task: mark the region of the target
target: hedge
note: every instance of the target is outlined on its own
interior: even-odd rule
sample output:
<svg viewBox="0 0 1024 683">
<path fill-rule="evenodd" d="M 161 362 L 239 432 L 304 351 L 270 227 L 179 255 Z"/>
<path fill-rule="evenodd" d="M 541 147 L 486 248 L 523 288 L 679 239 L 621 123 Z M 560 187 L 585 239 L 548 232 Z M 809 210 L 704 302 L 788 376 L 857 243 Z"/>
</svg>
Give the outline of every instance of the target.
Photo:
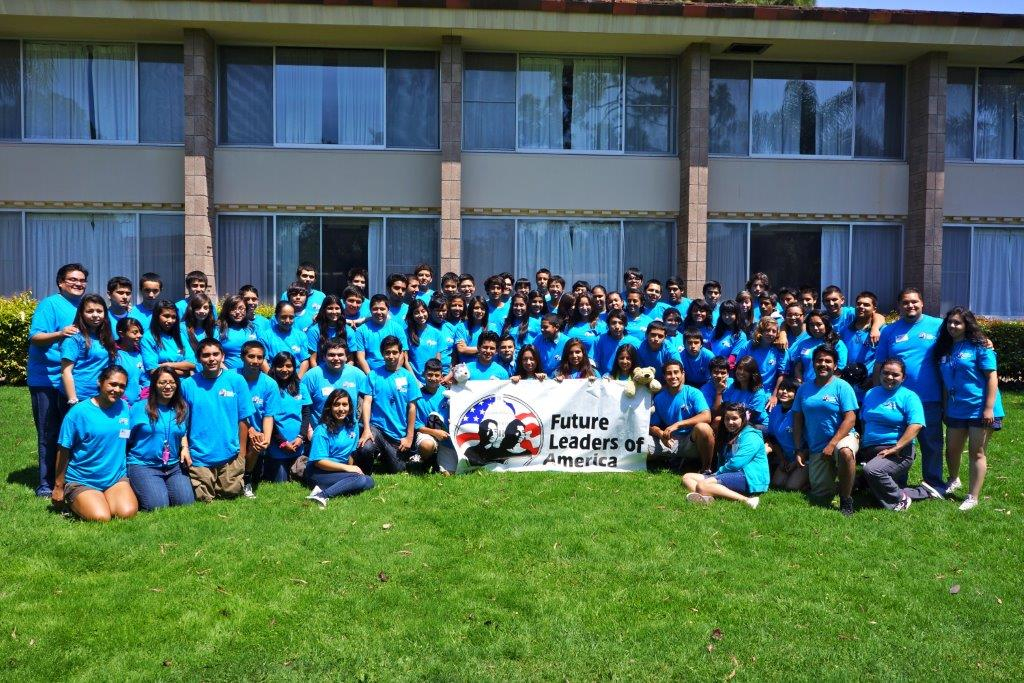
<svg viewBox="0 0 1024 683">
<path fill-rule="evenodd" d="M 26 379 L 25 368 L 28 332 L 30 321 L 37 302 L 27 293 L 8 298 L 0 297 L 0 384 L 24 385 Z M 982 319 L 981 323 L 998 351 L 1001 383 L 1014 388 L 1024 388 L 1024 321 L 1010 321 Z M 273 315 L 273 306 L 260 306 L 258 313 L 269 317 Z"/>
</svg>

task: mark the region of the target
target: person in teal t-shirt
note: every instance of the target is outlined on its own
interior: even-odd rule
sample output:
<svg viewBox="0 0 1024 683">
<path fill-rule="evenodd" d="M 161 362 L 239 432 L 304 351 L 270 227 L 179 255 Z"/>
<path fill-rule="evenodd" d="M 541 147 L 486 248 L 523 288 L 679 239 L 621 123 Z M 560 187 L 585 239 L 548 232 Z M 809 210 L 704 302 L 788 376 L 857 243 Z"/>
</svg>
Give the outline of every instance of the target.
<svg viewBox="0 0 1024 683">
<path fill-rule="evenodd" d="M 770 458 L 774 462 L 775 466 L 770 486 L 788 491 L 803 491 L 808 485 L 807 468 L 798 465 L 796 461 L 796 444 L 793 438 L 793 404 L 799 385 L 793 378 L 784 377 L 777 387 L 777 403 L 769 413 L 767 427 L 764 432 Z"/>
<path fill-rule="evenodd" d="M 246 453 L 245 472 L 243 476 L 243 495 L 249 498 L 255 497 L 254 488 L 260 481 L 252 475 L 262 471 L 262 461 L 272 438 L 274 424 L 278 410 L 278 400 L 279 392 L 276 382 L 262 371 L 266 364 L 266 349 L 261 341 L 249 341 L 244 344 L 241 351 L 243 366 L 238 372 L 246 382 L 252 404 L 252 411 L 248 419 L 248 442 Z"/>
<path fill-rule="evenodd" d="M 702 393 L 698 390 L 685 384 L 685 373 L 680 360 L 669 360 L 664 367 L 664 382 L 662 390 L 654 395 L 649 431 L 653 441 L 648 448 L 649 464 L 664 465 L 677 470 L 681 468 L 686 460 L 699 459 L 701 471 L 710 471 L 714 447 L 714 435 L 711 426 L 711 413 Z"/>
<path fill-rule="evenodd" d="M 356 328 L 355 334 L 350 336 L 350 345 L 349 352 L 354 355 L 356 365 L 367 375 L 374 369 L 384 366 L 384 361 L 380 351 L 382 340 L 390 336 L 395 336 L 400 342 L 404 349 L 407 345 L 407 337 L 403 325 L 389 317 L 388 306 L 388 298 L 383 295 L 374 295 L 370 301 L 370 309 L 371 317 Z"/>
<path fill-rule="evenodd" d="M 266 351 L 266 358 L 270 359 L 283 351 L 291 353 L 295 359 L 300 377 L 304 375 L 309 366 L 308 337 L 308 332 L 299 330 L 295 326 L 295 310 L 289 302 L 278 302 L 275 308 L 275 315 L 269 326 L 258 332 L 258 339 L 263 345 Z M 264 366 L 263 371 L 267 370 L 270 366 Z"/>
<path fill-rule="evenodd" d="M 142 324 L 134 318 L 126 317 L 119 321 L 116 328 L 117 342 L 117 359 L 116 364 L 121 365 L 128 372 L 128 384 L 124 398 L 131 406 L 149 396 L 149 376 L 146 372 L 140 349 L 139 343 L 143 335 Z"/>
<path fill-rule="evenodd" d="M 358 450 L 358 426 L 355 420 L 355 411 L 349 394 L 345 390 L 336 389 L 327 398 L 321 424 L 315 429 L 310 447 L 306 475 L 313 488 L 308 498 L 326 508 L 328 500 L 337 496 L 358 494 L 374 487 L 374 481 L 361 467 L 353 462 Z"/>
<path fill-rule="evenodd" d="M 60 430 L 52 499 L 55 505 L 65 505 L 75 514 L 86 521 L 109 521 L 112 517 L 131 518 L 138 511 L 138 502 L 127 478 L 126 461 L 126 443 L 130 433 L 130 409 L 127 403 L 121 400 L 127 383 L 127 373 L 117 365 L 105 368 L 98 377 L 98 394 L 72 407 L 65 418 Z"/>
<path fill-rule="evenodd" d="M 381 464 L 388 473 L 404 472 L 408 461 L 418 462 L 418 455 L 414 452 L 416 417 L 416 403 L 421 395 L 418 382 L 410 371 L 400 365 L 404 355 L 401 341 L 393 335 L 381 340 L 379 351 L 384 360 L 384 366 L 374 369 L 367 377 L 369 388 L 368 394 L 363 400 L 363 406 L 360 415 L 363 427 L 360 439 L 360 464 L 365 473 L 372 472 L 373 460 L 379 456 Z"/>
<path fill-rule="evenodd" d="M 308 428 L 304 433 L 307 444 L 312 438 L 312 431 L 319 425 L 321 415 L 327 399 L 334 389 L 344 389 L 349 393 L 354 407 L 359 408 L 361 397 L 367 394 L 369 390 L 365 373 L 357 367 L 348 363 L 348 354 L 344 342 L 339 339 L 330 339 L 324 345 L 324 356 L 320 364 L 305 374 L 301 381 L 301 385 L 311 399 L 311 408 Z M 355 418 L 359 419 L 359 410 L 357 409 Z"/>
<path fill-rule="evenodd" d="M 706 505 L 712 503 L 716 497 L 741 502 L 756 510 L 761 500 L 758 495 L 767 491 L 769 483 L 769 467 L 762 433 L 747 423 L 747 409 L 740 403 L 726 403 L 722 410 L 721 422 L 715 436 L 716 447 L 720 454 L 720 467 L 712 474 L 687 473 L 683 477 L 683 484 L 690 492 L 687 496 L 688 501 Z"/>
<path fill-rule="evenodd" d="M 255 326 L 248 318 L 248 310 L 243 299 L 237 295 L 230 295 L 224 299 L 221 309 L 216 334 L 223 350 L 223 365 L 226 369 L 237 370 L 242 367 L 241 349 L 246 342 L 258 340 L 258 332 Z M 198 345 L 195 350 L 198 357 Z"/>
<path fill-rule="evenodd" d="M 416 403 L 416 449 L 424 462 L 434 462 L 442 474 L 454 474 L 458 468 L 458 459 L 449 435 L 450 408 L 445 390 L 441 385 L 443 375 L 441 362 L 437 359 L 431 359 L 426 362 L 424 371 L 425 383 L 421 390 L 421 397 Z"/>
<path fill-rule="evenodd" d="M 117 351 L 104 300 L 98 295 L 91 294 L 83 296 L 74 323 L 80 332 L 61 341 L 61 390 L 67 398 L 68 406 L 78 402 L 96 395 L 98 388 L 97 380 L 102 370 L 117 360 Z"/>
<path fill-rule="evenodd" d="M 292 466 L 302 453 L 309 427 L 312 401 L 305 384 L 301 384 L 295 369 L 295 359 L 289 352 L 282 352 L 273 357 L 270 364 L 270 375 L 275 381 L 278 389 L 277 408 L 274 418 L 273 434 L 266 452 L 262 473 L 262 479 L 277 482 L 287 481 Z M 348 365 L 354 372 L 360 372 Z"/>
<path fill-rule="evenodd" d="M 495 332 L 487 330 L 480 335 L 476 343 L 476 359 L 466 364 L 470 380 L 503 380 L 511 378 L 508 372 L 501 364 L 495 361 L 499 339 Z"/>
</svg>

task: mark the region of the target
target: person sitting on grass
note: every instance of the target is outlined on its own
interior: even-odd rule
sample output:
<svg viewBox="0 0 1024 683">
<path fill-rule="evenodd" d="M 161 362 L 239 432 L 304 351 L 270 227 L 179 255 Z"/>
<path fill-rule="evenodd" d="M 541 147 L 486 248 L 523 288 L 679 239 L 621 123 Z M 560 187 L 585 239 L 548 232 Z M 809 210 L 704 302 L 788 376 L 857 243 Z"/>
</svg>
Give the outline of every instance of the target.
<svg viewBox="0 0 1024 683">
<path fill-rule="evenodd" d="M 402 342 L 397 336 L 388 336 L 381 341 L 379 351 L 385 365 L 372 370 L 367 378 L 368 388 L 367 395 L 363 396 L 359 415 L 363 427 L 359 442 L 359 464 L 365 473 L 372 473 L 374 458 L 379 456 L 381 464 L 387 473 L 406 472 L 406 462 L 420 462 L 419 455 L 414 451 L 416 412 L 415 404 L 421 397 L 419 385 L 411 371 L 400 366 L 404 356 Z M 496 343 L 492 342 L 492 352 L 496 349 Z"/>
<path fill-rule="evenodd" d="M 152 388 L 147 400 L 132 405 L 130 419 L 130 435 L 128 440 L 127 473 L 132 488 L 137 498 L 140 510 L 151 510 L 170 506 L 189 505 L 196 501 L 190 479 L 183 469 L 191 463 L 187 441 L 188 409 L 181 395 L 180 380 L 171 368 L 161 367 L 154 370 L 151 378 Z"/>
<path fill-rule="evenodd" d="M 65 505 L 76 515 L 86 521 L 108 521 L 113 518 L 131 518 L 138 512 L 138 502 L 127 477 L 126 460 L 126 442 L 130 433 L 130 408 L 122 399 L 127 383 L 127 372 L 119 366 L 113 364 L 100 371 L 95 395 L 73 406 L 63 421 L 57 441 L 58 447 L 52 500 L 55 505 Z"/>
<path fill-rule="evenodd" d="M 649 464 L 667 467 L 678 471 L 684 468 L 687 460 L 699 459 L 700 471 L 710 470 L 715 441 L 711 425 L 711 412 L 700 391 L 685 384 L 685 376 L 682 364 L 677 360 L 669 360 L 663 368 L 664 384 L 662 390 L 653 396 L 654 411 L 651 417 L 649 432 L 654 441 L 648 448 Z"/>
<path fill-rule="evenodd" d="M 593 379 L 597 377 L 587 353 L 584 341 L 573 337 L 566 344 L 563 351 L 562 359 L 557 371 L 555 379 L 560 382 L 566 379 Z"/>
<path fill-rule="evenodd" d="M 358 494 L 373 488 L 374 480 L 352 461 L 358 447 L 358 435 L 353 406 L 349 393 L 342 389 L 334 389 L 327 399 L 320 423 L 314 431 L 309 453 L 307 476 L 313 487 L 307 498 L 326 508 L 329 499 L 337 496 Z"/>
<path fill-rule="evenodd" d="M 807 468 L 798 464 L 792 426 L 793 418 L 792 406 L 799 384 L 792 378 L 784 377 L 777 387 L 777 403 L 769 413 L 767 427 L 764 433 L 770 459 L 775 460 L 775 467 L 770 486 L 788 491 L 801 491 L 806 489 L 808 481 Z"/>
<path fill-rule="evenodd" d="M 441 384 L 443 376 L 441 360 L 433 358 L 426 361 L 424 368 L 425 383 L 421 390 L 422 396 L 416 403 L 417 421 L 416 448 L 424 463 L 435 463 L 438 470 L 445 475 L 454 474 L 457 468 L 458 460 L 448 432 L 450 413 L 449 403 Z"/>
<path fill-rule="evenodd" d="M 720 454 L 721 466 L 714 474 L 686 473 L 681 483 L 691 492 L 686 497 L 688 501 L 706 505 L 712 503 L 716 497 L 742 502 L 755 510 L 761 502 L 757 494 L 767 491 L 769 483 L 769 469 L 763 438 L 760 431 L 748 424 L 746 407 L 739 403 L 726 403 L 722 411 L 722 420 L 715 438 Z"/>
</svg>

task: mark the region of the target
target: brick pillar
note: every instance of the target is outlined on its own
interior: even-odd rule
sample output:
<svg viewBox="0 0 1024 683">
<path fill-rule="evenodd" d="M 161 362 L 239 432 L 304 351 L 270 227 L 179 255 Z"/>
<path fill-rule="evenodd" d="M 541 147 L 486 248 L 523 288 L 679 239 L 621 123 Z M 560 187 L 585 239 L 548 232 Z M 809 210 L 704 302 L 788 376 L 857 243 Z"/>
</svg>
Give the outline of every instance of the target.
<svg viewBox="0 0 1024 683">
<path fill-rule="evenodd" d="M 904 232 L 903 281 L 905 286 L 912 286 L 921 290 L 927 314 L 937 314 L 941 304 L 942 231 L 944 216 L 945 123 L 946 107 L 947 52 L 930 52 L 913 61 L 909 69 L 908 96 L 908 128 L 907 154 L 909 169 L 908 217 Z"/>
<path fill-rule="evenodd" d="M 706 44 L 691 44 L 678 58 L 679 125 L 678 138 L 678 151 L 680 163 L 680 212 L 677 219 L 677 259 L 679 276 L 684 280 L 687 297 L 699 297 L 706 278 L 707 237 L 708 143 L 709 137 L 709 90 L 710 46 Z"/>
<path fill-rule="evenodd" d="M 217 290 L 215 273 L 214 244 L 215 214 L 213 204 L 213 155 L 215 142 L 214 71 L 215 57 L 213 40 L 203 29 L 184 29 L 184 79 L 185 151 L 184 162 L 185 248 L 184 259 L 186 271 L 201 270 L 210 276 L 209 286 L 215 298 Z M 184 274 L 176 274 L 168 283 L 173 292 L 182 285 Z"/>
<path fill-rule="evenodd" d="M 461 248 L 461 141 L 462 119 L 463 54 L 460 36 L 443 36 L 440 61 L 441 171 L 441 271 L 460 272 Z"/>
</svg>

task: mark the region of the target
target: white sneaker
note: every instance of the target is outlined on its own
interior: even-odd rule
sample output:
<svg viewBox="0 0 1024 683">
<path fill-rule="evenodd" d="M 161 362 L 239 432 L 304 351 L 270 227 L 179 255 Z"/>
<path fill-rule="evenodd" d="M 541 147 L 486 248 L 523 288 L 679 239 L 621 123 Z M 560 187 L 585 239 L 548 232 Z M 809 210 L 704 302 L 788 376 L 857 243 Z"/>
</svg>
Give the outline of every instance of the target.
<svg viewBox="0 0 1024 683">
<path fill-rule="evenodd" d="M 695 492 L 691 492 L 686 496 L 686 500 L 692 503 L 703 505 L 709 505 L 714 502 L 714 498 L 710 496 L 706 496 Z"/>
<path fill-rule="evenodd" d="M 943 499 L 944 497 L 935 487 L 924 481 L 921 481 L 920 487 L 924 489 L 928 494 L 932 498 L 939 499 Z"/>
<path fill-rule="evenodd" d="M 912 501 L 908 495 L 904 494 L 900 501 L 893 509 L 896 512 L 903 512 L 907 510 L 911 507 Z"/>
<path fill-rule="evenodd" d="M 756 497 L 748 497 L 744 503 L 752 509 L 757 509 L 760 501 L 760 497 L 754 496 Z"/>
<path fill-rule="evenodd" d="M 242 493 L 245 498 L 254 499 L 256 496 L 252 488 L 251 483 L 246 483 L 243 487 Z"/>
<path fill-rule="evenodd" d="M 959 507 L 959 511 L 968 511 L 976 507 L 979 503 L 978 499 L 970 495 L 968 495 Z"/>
<path fill-rule="evenodd" d="M 962 483 L 959 477 L 956 477 L 948 483 L 946 490 L 947 496 L 948 496 L 954 493 L 962 487 Z"/>
<path fill-rule="evenodd" d="M 320 494 L 323 493 L 317 488 L 306 497 L 306 499 L 315 502 L 323 508 L 327 508 L 328 500 L 329 499 Z"/>
<path fill-rule="evenodd" d="M 322 489 L 318 486 L 314 485 L 310 493 L 311 497 L 313 495 L 319 495 L 322 493 Z"/>
</svg>

